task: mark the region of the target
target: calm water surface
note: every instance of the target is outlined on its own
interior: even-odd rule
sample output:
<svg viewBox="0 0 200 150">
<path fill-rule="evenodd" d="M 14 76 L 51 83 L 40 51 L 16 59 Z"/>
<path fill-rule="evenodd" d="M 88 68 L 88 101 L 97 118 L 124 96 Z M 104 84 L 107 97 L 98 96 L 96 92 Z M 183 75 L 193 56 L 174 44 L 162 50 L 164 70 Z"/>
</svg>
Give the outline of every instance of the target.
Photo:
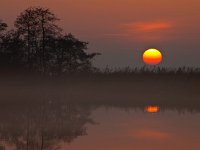
<svg viewBox="0 0 200 150">
<path fill-rule="evenodd" d="M 1 118 L 0 125 L 1 149 L 14 150 L 54 150 L 59 149 L 63 150 L 67 149 L 74 150 L 125 150 L 131 150 L 135 149 L 140 150 L 198 150 L 200 147 L 200 113 L 183 110 L 158 107 L 159 106 L 152 106 L 153 112 L 149 111 L 148 107 L 140 107 L 136 108 L 132 107 L 98 106 L 87 104 L 75 104 L 49 101 L 39 105 L 38 104 L 25 106 L 16 104 L 12 106 L 7 106 L 1 107 L 0 120 Z"/>
<path fill-rule="evenodd" d="M 196 113 L 180 112 L 169 110 L 161 111 L 157 113 L 149 113 L 144 111 L 140 109 L 124 110 L 117 108 L 106 109 L 104 108 L 99 108 L 92 112 L 92 118 L 98 123 L 95 125 L 87 125 L 87 135 L 78 138 L 70 144 L 63 144 L 63 149 L 67 149 L 76 150 L 80 149 L 87 150 L 124 150 L 131 150 L 135 149 L 140 150 L 180 150 L 198 150 L 200 147 L 200 129 L 199 131 L 200 123 L 200 114 Z"/>
<path fill-rule="evenodd" d="M 44 85 L 36 84 L 29 86 L 21 83 L 13 85 L 11 83 L 1 87 L 0 98 L 0 150 L 134 150 L 200 150 L 200 109 L 199 80 L 195 79 L 186 80 L 182 79 L 178 80 L 166 79 L 139 78 L 140 79 L 117 80 L 106 81 L 102 80 L 81 83 L 77 82 L 70 85 L 71 82 L 57 86 L 50 84 Z"/>
</svg>

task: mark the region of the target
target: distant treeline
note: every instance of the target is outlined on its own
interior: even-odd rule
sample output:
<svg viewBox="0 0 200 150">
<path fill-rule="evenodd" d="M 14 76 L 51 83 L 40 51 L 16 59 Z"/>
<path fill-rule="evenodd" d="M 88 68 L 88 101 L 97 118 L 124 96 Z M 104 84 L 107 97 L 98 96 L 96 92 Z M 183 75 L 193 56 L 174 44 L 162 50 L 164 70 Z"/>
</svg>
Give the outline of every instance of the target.
<svg viewBox="0 0 200 150">
<path fill-rule="evenodd" d="M 23 70 L 28 70 L 28 72 L 37 72 L 49 75 L 49 74 L 56 75 L 65 73 L 69 72 L 90 71 L 95 69 L 92 65 L 92 59 L 100 53 L 91 53 L 89 54 L 86 52 L 88 43 L 81 41 L 73 36 L 71 33 L 67 34 L 63 33 L 63 30 L 55 23 L 60 20 L 49 9 L 40 7 L 30 7 L 22 12 L 16 19 L 14 23 L 14 29 L 8 31 L 7 29 L 8 25 L 0 20 L 0 64 L 1 70 L 9 69 L 18 71 Z"/>
<path fill-rule="evenodd" d="M 145 74 L 149 75 L 151 74 L 156 75 L 156 74 L 160 75 L 164 74 L 162 75 L 192 75 L 192 74 L 196 75 L 200 75 L 200 68 L 190 67 L 184 67 L 186 66 L 175 68 L 171 68 L 155 66 L 145 66 L 141 67 L 137 67 L 131 68 L 132 67 L 118 68 L 110 68 L 108 67 L 102 70 L 97 70 L 96 72 L 97 74 L 118 75 L 132 75 L 137 74 L 141 75 L 141 74 L 145 75 Z"/>
</svg>

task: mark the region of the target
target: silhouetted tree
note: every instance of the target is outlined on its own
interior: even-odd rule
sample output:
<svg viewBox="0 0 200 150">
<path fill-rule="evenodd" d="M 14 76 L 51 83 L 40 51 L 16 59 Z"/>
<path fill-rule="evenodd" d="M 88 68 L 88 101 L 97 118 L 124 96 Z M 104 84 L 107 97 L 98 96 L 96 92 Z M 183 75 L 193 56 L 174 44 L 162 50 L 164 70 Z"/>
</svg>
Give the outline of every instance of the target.
<svg viewBox="0 0 200 150">
<path fill-rule="evenodd" d="M 7 27 L 7 24 L 3 22 L 2 20 L 0 20 L 0 44 L 2 44 L 3 32 L 6 30 Z M 0 45 L 0 46 L 2 46 Z M 2 48 L 0 47 L 0 48 Z"/>
<path fill-rule="evenodd" d="M 34 54 L 32 53 L 36 52 L 35 46 L 37 45 L 35 41 L 36 39 L 36 34 L 35 25 L 37 25 L 36 23 L 35 16 L 36 16 L 31 9 L 27 9 L 18 16 L 15 22 L 15 27 L 17 28 L 17 32 L 20 34 L 20 38 L 25 42 L 25 51 L 24 53 L 26 57 L 29 67 L 33 65 L 31 63 L 34 56 Z"/>
<path fill-rule="evenodd" d="M 35 7 L 30 7 L 21 13 L 16 19 L 15 24 L 16 30 L 12 30 L 4 34 L 1 39 L 1 55 L 4 59 L 5 64 L 16 67 L 17 66 L 19 67 L 41 72 L 43 74 L 59 74 L 68 72 L 81 71 L 87 71 L 92 69 L 92 59 L 100 53 L 92 53 L 90 54 L 86 53 L 88 43 L 81 41 L 73 36 L 72 34 L 62 34 L 62 29 L 56 25 L 56 21 L 60 20 L 47 8 Z M 4 22 L 0 22 L 0 31 L 4 31 L 7 26 Z"/>
<path fill-rule="evenodd" d="M 0 21 L 0 33 L 3 31 L 5 31 L 7 27 L 7 24 L 5 23 L 1 20 Z"/>
<path fill-rule="evenodd" d="M 88 43 L 86 42 L 81 41 L 76 38 L 70 33 L 71 34 L 66 34 L 66 35 L 55 38 L 48 41 L 48 45 L 51 50 L 51 52 L 52 64 L 50 65 L 54 71 L 54 72 L 59 73 L 69 72 L 80 71 L 88 71 L 92 69 L 92 67 L 91 60 L 97 55 L 99 55 L 99 53 L 94 53 L 88 54 L 85 52 L 88 48 L 87 47 Z"/>
<path fill-rule="evenodd" d="M 48 51 L 46 48 L 46 40 L 51 36 L 55 36 L 60 33 L 61 29 L 54 23 L 59 19 L 48 9 L 39 7 L 30 7 L 20 14 L 17 18 L 15 22 L 15 26 L 20 34 L 21 38 L 25 40 L 27 47 L 27 60 L 30 66 L 33 66 L 33 63 L 37 63 L 37 65 L 41 67 L 40 69 L 44 72 L 46 71 L 48 59 Z"/>
<path fill-rule="evenodd" d="M 8 53 L 5 49 L 5 41 L 6 37 L 5 32 L 7 27 L 8 27 L 6 23 L 4 23 L 1 19 L 0 22 L 0 63 L 1 67 L 3 66 L 7 67 L 8 63 L 9 65 L 10 60 L 8 60 L 8 56 L 7 52 Z M 6 42 L 7 44 L 7 41 Z"/>
<path fill-rule="evenodd" d="M 23 40 L 19 38 L 19 36 L 17 32 L 13 30 L 10 31 L 9 31 L 2 37 L 1 50 L 1 55 L 0 53 L 1 59 L 1 65 L 4 65 L 5 67 L 14 68 L 18 69 L 26 64 L 26 61 L 24 55 L 24 45 L 25 45 Z"/>
</svg>

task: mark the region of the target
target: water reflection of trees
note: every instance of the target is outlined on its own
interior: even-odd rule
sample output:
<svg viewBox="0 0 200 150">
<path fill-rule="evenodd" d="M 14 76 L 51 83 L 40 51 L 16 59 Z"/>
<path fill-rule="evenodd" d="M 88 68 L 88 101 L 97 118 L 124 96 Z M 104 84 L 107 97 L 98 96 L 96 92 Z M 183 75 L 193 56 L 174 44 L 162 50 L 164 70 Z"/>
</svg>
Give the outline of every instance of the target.
<svg viewBox="0 0 200 150">
<path fill-rule="evenodd" d="M 24 104 L 16 106 L 17 105 L 7 106 L 0 109 L 0 138 L 2 142 L 0 149 L 6 148 L 2 145 L 8 144 L 13 146 L 15 150 L 47 150 L 45 149 L 52 150 L 59 149 L 60 142 L 65 142 L 69 143 L 79 136 L 83 136 L 87 134 L 86 127 L 85 125 L 88 123 L 94 123 L 90 117 L 91 109 L 90 107 L 84 107 L 80 105 L 66 104 L 59 102 L 48 101 L 41 104 L 30 105 L 24 106 Z"/>
</svg>

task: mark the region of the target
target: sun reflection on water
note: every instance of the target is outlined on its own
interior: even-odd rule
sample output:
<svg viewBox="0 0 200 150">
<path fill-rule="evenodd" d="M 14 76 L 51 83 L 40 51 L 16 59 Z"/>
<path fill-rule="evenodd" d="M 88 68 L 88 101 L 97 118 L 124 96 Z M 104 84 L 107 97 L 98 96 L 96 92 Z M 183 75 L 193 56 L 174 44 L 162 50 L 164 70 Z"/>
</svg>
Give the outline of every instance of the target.
<svg viewBox="0 0 200 150">
<path fill-rule="evenodd" d="M 155 113 L 159 112 L 160 108 L 159 106 L 149 106 L 151 105 L 145 107 L 145 111 L 149 113 Z"/>
</svg>

